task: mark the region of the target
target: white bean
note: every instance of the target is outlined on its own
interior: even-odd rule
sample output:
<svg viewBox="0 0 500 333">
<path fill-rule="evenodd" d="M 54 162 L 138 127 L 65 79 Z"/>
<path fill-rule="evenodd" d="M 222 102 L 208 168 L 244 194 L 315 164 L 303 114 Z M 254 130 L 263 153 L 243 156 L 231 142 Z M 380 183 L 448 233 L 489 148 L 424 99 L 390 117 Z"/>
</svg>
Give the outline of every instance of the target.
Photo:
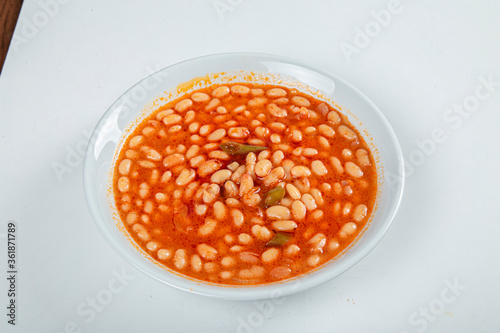
<svg viewBox="0 0 500 333">
<path fill-rule="evenodd" d="M 232 181 L 226 181 L 224 184 L 224 186 L 227 196 L 234 198 L 235 197 L 238 195 L 238 188 L 234 182 Z"/>
<path fill-rule="evenodd" d="M 228 256 L 226 256 L 221 259 L 221 265 L 224 267 L 231 267 L 235 265 L 236 263 L 236 259 L 234 257 Z"/>
<path fill-rule="evenodd" d="M 211 151 L 219 147 L 218 146 L 218 145 L 219 144 L 211 142 L 213 143 L 208 143 L 203 146 L 204 149 L 208 151 Z"/>
<path fill-rule="evenodd" d="M 258 137 L 263 138 L 267 138 L 269 136 L 270 132 L 268 128 L 262 126 L 258 126 L 260 127 L 255 128 L 255 133 Z"/>
<path fill-rule="evenodd" d="M 331 251 L 333 251 L 337 250 L 340 246 L 339 242 L 337 240 L 333 239 L 329 242 L 328 247 L 328 249 Z"/>
<path fill-rule="evenodd" d="M 234 225 L 238 227 L 242 226 L 242 225 L 244 222 L 244 217 L 243 213 L 239 210 L 237 209 L 233 209 L 231 212 L 231 217 L 232 215 Z"/>
<path fill-rule="evenodd" d="M 286 109 L 281 108 L 275 104 L 274 103 L 270 103 L 269 105 L 268 103 L 267 109 L 270 114 L 276 117 L 281 118 L 287 117 L 288 113 L 287 113 Z"/>
<path fill-rule="evenodd" d="M 268 228 L 264 226 L 261 226 L 257 224 L 256 224 L 252 226 L 251 231 L 253 235 L 257 238 L 262 241 L 266 241 L 270 239 L 272 236 L 272 235 Z"/>
<path fill-rule="evenodd" d="M 306 206 L 307 210 L 311 211 L 317 208 L 317 206 L 316 202 L 312 196 L 310 194 L 306 193 L 304 195 L 303 193 L 301 200 L 304 204 Z"/>
<path fill-rule="evenodd" d="M 325 245 L 327 240 L 326 236 L 322 233 L 317 233 L 316 235 L 311 238 L 308 242 L 312 247 L 312 252 L 317 252 L 322 253 L 322 250 Z"/>
<path fill-rule="evenodd" d="M 261 199 L 260 195 L 254 191 L 252 191 L 243 196 L 242 198 L 242 202 L 249 206 L 253 207 L 259 204 L 261 200 Z"/>
<path fill-rule="evenodd" d="M 168 115 L 163 118 L 163 123 L 168 126 L 179 124 L 182 120 L 182 116 L 181 116 L 177 114 L 172 114 Z"/>
<path fill-rule="evenodd" d="M 190 163 L 191 167 L 195 168 L 199 168 L 200 164 L 201 166 L 206 160 L 205 156 L 201 155 L 197 156 L 196 156 L 190 159 Z"/>
<path fill-rule="evenodd" d="M 195 92 L 191 97 L 192 100 L 196 102 L 205 102 L 209 100 L 210 98 L 210 96 L 204 93 L 199 92 Z"/>
<path fill-rule="evenodd" d="M 284 154 L 283 151 L 279 150 L 278 150 L 274 152 L 272 156 L 272 161 L 274 165 L 278 165 L 282 162 L 284 158 Z"/>
<path fill-rule="evenodd" d="M 344 205 L 342 213 L 346 216 L 350 214 L 352 207 L 352 203 L 350 202 L 348 202 Z"/>
<path fill-rule="evenodd" d="M 330 161 L 338 173 L 340 173 L 340 174 L 344 172 L 344 169 L 340 161 L 337 157 L 331 157 Z"/>
<path fill-rule="evenodd" d="M 255 166 L 255 174 L 260 177 L 264 177 L 268 175 L 272 168 L 272 162 L 266 159 L 262 159 L 257 162 Z"/>
<path fill-rule="evenodd" d="M 267 102 L 267 98 L 261 97 L 256 97 L 256 98 L 249 100 L 247 104 L 250 107 L 259 107 L 263 105 Z"/>
<path fill-rule="evenodd" d="M 139 192 L 138 190 L 139 196 L 143 199 L 145 199 L 148 195 L 149 197 L 149 187 L 147 183 L 141 183 L 139 187 Z"/>
<path fill-rule="evenodd" d="M 242 233 L 238 235 L 238 240 L 241 244 L 246 245 L 247 245 L 253 242 L 251 235 L 244 233 Z"/>
<path fill-rule="evenodd" d="M 295 148 L 292 152 L 293 155 L 296 156 L 301 156 L 303 149 L 302 147 L 299 147 Z"/>
<path fill-rule="evenodd" d="M 338 128 L 339 134 L 348 140 L 353 140 L 357 138 L 357 136 L 355 132 L 353 131 L 348 127 L 344 125 L 340 125 Z"/>
<path fill-rule="evenodd" d="M 297 143 L 301 142 L 303 138 L 302 135 L 301 131 L 297 130 L 292 130 L 291 135 L 291 141 Z"/>
<path fill-rule="evenodd" d="M 320 260 L 320 256 L 316 254 L 312 254 L 307 260 L 307 264 L 310 266 L 316 266 L 318 265 Z"/>
<path fill-rule="evenodd" d="M 212 262 L 208 262 L 203 265 L 204 269 L 207 273 L 211 274 L 215 273 L 218 269 L 218 267 L 217 263 Z"/>
<path fill-rule="evenodd" d="M 358 149 L 355 154 L 358 161 L 361 166 L 366 167 L 370 165 L 371 164 L 370 161 L 369 156 L 367 151 L 363 149 Z"/>
<path fill-rule="evenodd" d="M 195 170 L 191 169 L 183 169 L 180 174 L 176 180 L 176 184 L 180 186 L 184 186 L 188 184 L 196 177 L 196 173 Z"/>
<path fill-rule="evenodd" d="M 251 94 L 254 96 L 261 96 L 265 93 L 264 92 L 262 89 L 258 88 L 256 89 L 251 89 Z"/>
<path fill-rule="evenodd" d="M 268 218 L 275 219 L 285 220 L 290 219 L 291 215 L 290 211 L 287 207 L 281 206 L 275 205 L 277 206 L 272 206 L 266 209 L 266 214 Z"/>
<path fill-rule="evenodd" d="M 214 125 L 210 124 L 208 124 L 200 127 L 199 134 L 202 136 L 206 136 L 210 134 L 214 129 Z"/>
<path fill-rule="evenodd" d="M 279 204 L 288 208 L 291 208 L 292 205 L 294 200 L 291 198 L 282 198 L 279 203 L 281 203 Z"/>
<path fill-rule="evenodd" d="M 278 167 L 274 169 L 262 180 L 264 186 L 273 186 L 283 179 L 284 179 L 286 175 L 283 167 Z"/>
<path fill-rule="evenodd" d="M 297 225 L 295 221 L 289 220 L 283 220 L 279 221 L 276 221 L 272 223 L 272 225 L 275 230 L 291 232 L 297 228 Z"/>
<path fill-rule="evenodd" d="M 202 216 L 206 214 L 208 207 L 207 205 L 203 204 L 196 204 L 195 207 L 195 212 L 198 216 Z"/>
<path fill-rule="evenodd" d="M 212 95 L 213 97 L 220 98 L 224 97 L 230 93 L 230 89 L 226 86 L 220 86 L 213 90 Z"/>
<path fill-rule="evenodd" d="M 201 272 L 201 271 L 203 267 L 202 261 L 200 257 L 196 254 L 191 257 L 191 268 L 196 272 Z"/>
<path fill-rule="evenodd" d="M 200 146 L 196 145 L 193 145 L 187 150 L 186 155 L 186 159 L 190 159 L 189 160 L 194 157 L 197 156 L 200 150 Z"/>
<path fill-rule="evenodd" d="M 219 220 L 223 220 L 226 216 L 227 212 L 226 206 L 220 201 L 216 201 L 213 206 L 214 213 L 214 217 Z"/>
<path fill-rule="evenodd" d="M 353 214 L 353 218 L 356 222 L 360 222 L 361 221 L 366 217 L 368 209 L 366 205 L 362 204 L 359 204 L 354 210 Z"/>
<path fill-rule="evenodd" d="M 174 259 L 174 264 L 177 269 L 183 269 L 186 267 L 187 263 L 187 255 L 185 250 L 183 249 L 179 249 L 175 252 Z"/>
<path fill-rule="evenodd" d="M 280 254 L 280 250 L 277 248 L 270 248 L 262 253 L 261 258 L 263 263 L 269 263 L 273 262 L 278 259 L 278 258 Z"/>
<path fill-rule="evenodd" d="M 255 264 L 259 262 L 259 257 L 256 253 L 250 252 L 242 252 L 238 254 L 238 258 L 242 261 L 248 264 Z"/>
<path fill-rule="evenodd" d="M 179 112 L 183 112 L 187 110 L 188 108 L 192 106 L 193 103 L 191 99 L 185 99 L 183 100 L 182 100 L 175 105 L 174 109 Z"/>
<path fill-rule="evenodd" d="M 139 166 L 144 167 L 142 168 L 152 169 L 156 167 L 155 163 L 150 161 L 147 161 L 143 160 L 138 162 Z"/>
<path fill-rule="evenodd" d="M 307 208 L 303 202 L 299 200 L 295 200 L 292 204 L 291 210 L 294 218 L 300 220 L 305 218 Z"/>
<path fill-rule="evenodd" d="M 184 155 L 180 154 L 173 154 L 171 155 L 166 157 L 163 161 L 163 165 L 168 168 L 170 168 L 178 165 L 183 163 L 185 160 Z"/>
<path fill-rule="evenodd" d="M 325 213 L 321 210 L 316 210 L 311 214 L 311 218 L 315 220 L 319 220 L 323 218 L 324 214 Z"/>
<path fill-rule="evenodd" d="M 322 161 L 316 160 L 311 163 L 311 168 L 312 172 L 316 174 L 318 176 L 323 176 L 327 174 L 328 172 L 327 168 L 325 166 Z"/>
<path fill-rule="evenodd" d="M 328 105 L 327 104 L 323 102 L 318 105 L 317 110 L 323 115 L 327 115 L 327 114 L 329 111 Z"/>
<path fill-rule="evenodd" d="M 269 159 L 270 155 L 271 155 L 269 150 L 264 150 L 259 153 L 257 157 L 257 161 L 260 161 L 265 159 Z"/>
<path fill-rule="evenodd" d="M 191 123 L 188 127 L 188 131 L 192 134 L 198 133 L 198 132 L 200 128 L 200 123 L 196 122 Z"/>
<path fill-rule="evenodd" d="M 359 178 L 363 176 L 363 172 L 359 166 L 354 163 L 349 161 L 350 162 L 346 162 L 345 167 L 345 172 L 354 177 Z"/>
<path fill-rule="evenodd" d="M 299 246 L 295 244 L 290 244 L 285 250 L 285 255 L 290 257 L 293 256 L 297 255 L 300 251 L 300 247 Z"/>
<path fill-rule="evenodd" d="M 252 266 L 252 268 L 248 269 L 244 269 L 240 270 L 239 275 L 240 278 L 249 279 L 254 279 L 263 277 L 265 273 L 265 269 L 263 267 L 257 266 Z"/>
<path fill-rule="evenodd" d="M 227 181 L 231 177 L 232 173 L 230 170 L 226 169 L 222 169 L 222 170 L 217 171 L 211 175 L 211 182 L 218 184 L 222 184 Z"/>
<path fill-rule="evenodd" d="M 202 198 L 204 203 L 209 204 L 213 203 L 216 199 L 217 198 L 215 194 L 211 193 L 206 190 L 204 190 L 203 193 L 203 198 Z"/>
<path fill-rule="evenodd" d="M 318 126 L 318 129 L 319 133 L 328 138 L 333 138 L 335 135 L 335 131 L 329 126 L 325 124 L 322 124 Z"/>
<path fill-rule="evenodd" d="M 234 183 L 239 184 L 241 180 L 242 175 L 244 174 L 246 170 L 246 166 L 244 165 L 240 165 L 233 173 L 231 177 L 231 179 Z"/>
<path fill-rule="evenodd" d="M 307 134 L 312 134 L 316 133 L 316 128 L 311 126 L 308 127 L 303 131 Z"/>
<path fill-rule="evenodd" d="M 128 214 L 126 220 L 127 224 L 131 225 L 137 222 L 139 216 L 136 212 L 132 212 Z"/>
<path fill-rule="evenodd" d="M 164 172 L 162 176 L 160 181 L 163 183 L 164 183 L 168 182 L 171 178 L 172 177 L 172 173 L 171 171 L 167 171 L 165 172 Z"/>
<path fill-rule="evenodd" d="M 328 149 L 330 147 L 330 143 L 329 143 L 328 139 L 327 139 L 323 136 L 318 136 L 318 143 L 324 148 Z"/>
<path fill-rule="evenodd" d="M 241 95 L 245 95 L 249 93 L 250 92 L 250 88 L 247 87 L 242 85 L 233 85 L 230 89 L 233 94 Z"/>
<path fill-rule="evenodd" d="M 239 163 L 237 162 L 233 162 L 231 163 L 226 167 L 233 172 L 239 167 Z"/>
<path fill-rule="evenodd" d="M 143 136 L 139 135 L 134 137 L 129 141 L 129 146 L 130 148 L 134 148 L 138 146 L 143 142 L 144 138 Z"/>
<path fill-rule="evenodd" d="M 302 152 L 302 155 L 306 157 L 310 157 L 314 156 L 318 154 L 318 151 L 316 149 L 312 148 L 304 148 Z"/>
<path fill-rule="evenodd" d="M 158 249 L 157 255 L 158 259 L 163 260 L 167 260 L 171 258 L 173 254 L 171 250 L 165 249 L 160 249 L 159 251 Z"/>
<path fill-rule="evenodd" d="M 216 220 L 211 218 L 207 218 L 205 221 L 205 222 L 198 230 L 198 234 L 201 236 L 207 236 L 213 233 L 217 225 L 217 221 Z"/>
<path fill-rule="evenodd" d="M 309 168 L 305 166 L 294 166 L 290 171 L 292 176 L 296 178 L 305 177 L 307 177 L 311 175 L 311 172 Z"/>
<path fill-rule="evenodd" d="M 216 130 L 209 135 L 208 134 L 207 140 L 213 142 L 219 141 L 223 138 L 224 138 L 226 134 L 226 130 L 222 128 Z"/>
<path fill-rule="evenodd" d="M 342 155 L 344 158 L 345 159 L 351 159 L 352 157 L 352 151 L 349 149 L 343 149 L 342 151 Z"/>
<path fill-rule="evenodd" d="M 253 178 L 248 174 L 244 174 L 243 176 L 242 174 L 239 191 L 239 195 L 242 197 L 246 194 L 253 188 L 254 184 Z"/>
<path fill-rule="evenodd" d="M 305 98 L 300 96 L 295 96 L 293 97 L 292 98 L 292 102 L 297 105 L 300 106 L 304 107 L 308 107 L 310 106 L 310 102 Z"/>
<path fill-rule="evenodd" d="M 154 205 L 151 201 L 147 201 L 144 206 L 144 212 L 148 213 L 148 214 L 152 213 L 153 209 L 154 209 Z"/>
<path fill-rule="evenodd" d="M 218 253 L 216 249 L 211 246 L 208 245 L 203 243 L 204 244 L 200 244 L 197 246 L 197 250 L 201 257 L 207 260 L 215 260 L 217 257 Z"/>
<path fill-rule="evenodd" d="M 248 137 L 250 133 L 250 131 L 245 127 L 230 127 L 228 131 L 228 136 L 235 139 L 244 139 Z"/>
<path fill-rule="evenodd" d="M 139 157 L 139 153 L 136 151 L 132 150 L 128 150 L 125 152 L 125 156 L 130 159 L 138 159 Z"/>
<path fill-rule="evenodd" d="M 130 188 L 130 183 L 129 178 L 128 178 L 124 176 L 119 178 L 117 183 L 118 189 L 121 192 L 127 192 Z"/>
<path fill-rule="evenodd" d="M 227 198 L 226 201 L 226 205 L 230 207 L 236 207 L 240 205 L 240 204 L 239 200 L 238 200 L 234 198 Z"/>
<path fill-rule="evenodd" d="M 336 125 L 341 122 L 341 118 L 338 113 L 334 111 L 330 111 L 327 115 L 327 119 L 331 124 Z"/>
<path fill-rule="evenodd" d="M 286 190 L 288 194 L 289 194 L 291 198 L 295 200 L 299 200 L 301 198 L 301 194 L 299 190 L 293 185 L 291 184 L 287 184 L 286 186 Z"/>
<path fill-rule="evenodd" d="M 129 174 L 131 168 L 132 162 L 130 159 L 123 159 L 120 163 L 118 169 L 119 173 L 123 175 L 128 175 L 128 172 Z"/>
<path fill-rule="evenodd" d="M 316 203 L 320 206 L 324 204 L 324 200 L 322 194 L 320 190 L 315 188 L 316 189 L 312 189 L 310 192 L 314 199 Z"/>
<path fill-rule="evenodd" d="M 342 238 L 345 238 L 351 235 L 356 231 L 357 227 L 357 225 L 353 222 L 349 222 L 345 224 L 344 225 L 339 232 L 339 236 Z"/>
<path fill-rule="evenodd" d="M 184 122 L 187 124 L 191 123 L 195 118 L 196 114 L 194 111 L 191 110 L 189 111 L 185 114 Z"/>
<path fill-rule="evenodd" d="M 173 126 L 167 131 L 171 134 L 179 132 L 182 128 L 182 126 L 180 125 L 175 125 Z"/>
<path fill-rule="evenodd" d="M 277 267 L 276 267 L 270 271 L 269 276 L 274 279 L 282 279 L 288 277 L 291 273 L 291 269 L 287 267 L 283 266 L 279 266 Z"/>
<path fill-rule="evenodd" d="M 220 169 L 223 163 L 218 160 L 217 160 L 212 159 L 202 163 L 198 168 L 198 176 L 203 177 L 207 176 Z"/>
<path fill-rule="evenodd" d="M 266 93 L 267 96 L 273 98 L 279 98 L 284 97 L 288 94 L 287 93 L 284 89 L 280 88 L 273 88 L 269 90 Z"/>
<path fill-rule="evenodd" d="M 271 142 L 275 144 L 277 144 L 281 142 L 281 136 L 278 134 L 272 134 L 270 137 Z"/>
</svg>

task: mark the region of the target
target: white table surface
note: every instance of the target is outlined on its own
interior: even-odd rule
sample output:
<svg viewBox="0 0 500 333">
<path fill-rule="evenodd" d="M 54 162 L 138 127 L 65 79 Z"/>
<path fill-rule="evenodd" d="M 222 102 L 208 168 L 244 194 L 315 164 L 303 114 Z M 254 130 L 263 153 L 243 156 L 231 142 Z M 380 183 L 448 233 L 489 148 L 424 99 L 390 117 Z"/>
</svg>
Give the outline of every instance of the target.
<svg viewBox="0 0 500 333">
<path fill-rule="evenodd" d="M 15 327 L 7 323 L 7 273 L 1 273 L 0 291 L 0 332 L 418 332 L 498 332 L 500 328 L 500 211 L 500 139 L 500 19 L 499 1 L 379 1 L 243 1 L 239 0 L 189 1 L 99 1 L 25 0 L 0 81 L 0 268 L 7 272 L 7 222 L 13 219 L 17 224 L 17 307 Z M 410 169 L 403 200 L 393 224 L 380 245 L 351 270 L 326 284 L 277 302 L 220 301 L 190 294 L 159 283 L 127 264 L 104 240 L 88 213 L 82 187 L 82 153 L 89 134 L 107 108 L 128 88 L 153 71 L 195 56 L 232 51 L 263 52 L 293 57 L 345 78 L 364 92 L 383 110 L 399 137 Z M 379 24 L 371 13 L 391 9 L 390 18 L 381 15 Z M 433 132 L 441 129 L 446 140 L 432 140 Z M 453 107 L 465 103 L 464 111 L 461 116 Z M 367 29 L 370 35 L 365 40 L 358 31 Z M 55 169 L 64 164 L 64 173 Z"/>
</svg>

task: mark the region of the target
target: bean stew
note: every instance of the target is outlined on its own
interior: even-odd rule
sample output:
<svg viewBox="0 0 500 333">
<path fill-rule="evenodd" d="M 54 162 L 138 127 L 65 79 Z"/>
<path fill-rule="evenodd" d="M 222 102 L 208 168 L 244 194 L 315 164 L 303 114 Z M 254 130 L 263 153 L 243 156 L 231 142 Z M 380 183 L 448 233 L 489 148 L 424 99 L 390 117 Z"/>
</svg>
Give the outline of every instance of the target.
<svg viewBox="0 0 500 333">
<path fill-rule="evenodd" d="M 328 262 L 350 245 L 366 224 L 374 207 L 377 190 L 377 174 L 372 153 L 359 133 L 336 108 L 314 97 L 284 86 L 239 83 L 212 86 L 194 91 L 159 108 L 140 123 L 126 139 L 117 156 L 114 168 L 113 193 L 117 209 L 123 224 L 135 242 L 157 262 L 189 278 L 226 285 L 258 285 L 296 277 Z"/>
</svg>

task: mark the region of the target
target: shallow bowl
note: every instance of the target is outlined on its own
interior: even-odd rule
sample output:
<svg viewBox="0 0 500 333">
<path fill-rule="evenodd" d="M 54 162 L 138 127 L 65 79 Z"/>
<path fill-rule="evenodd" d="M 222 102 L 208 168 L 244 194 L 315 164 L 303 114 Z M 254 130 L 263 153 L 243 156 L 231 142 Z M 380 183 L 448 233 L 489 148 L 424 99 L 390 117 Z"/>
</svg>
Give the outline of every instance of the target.
<svg viewBox="0 0 500 333">
<path fill-rule="evenodd" d="M 403 157 L 398 140 L 389 123 L 377 106 L 355 87 L 338 77 L 294 60 L 272 55 L 245 53 L 230 53 L 213 55 L 187 60 L 163 69 L 145 78 L 129 89 L 107 110 L 97 125 L 90 139 L 85 158 L 83 172 L 84 189 L 88 206 L 96 224 L 111 246 L 130 263 L 148 275 L 171 286 L 193 293 L 225 299 L 249 300 L 279 297 L 303 291 L 335 278 L 356 264 L 378 244 L 388 229 L 397 211 L 404 188 Z M 124 228 L 115 208 L 111 187 L 114 162 L 124 140 L 141 120 L 152 112 L 160 105 L 187 92 L 221 82 L 263 82 L 294 87 L 336 106 L 358 130 L 371 149 L 376 163 L 378 182 L 378 192 L 374 211 L 365 227 L 353 243 L 335 258 L 312 271 L 291 279 L 270 284 L 253 286 L 230 286 L 213 284 L 184 277 L 157 263 L 133 241 Z"/>
</svg>

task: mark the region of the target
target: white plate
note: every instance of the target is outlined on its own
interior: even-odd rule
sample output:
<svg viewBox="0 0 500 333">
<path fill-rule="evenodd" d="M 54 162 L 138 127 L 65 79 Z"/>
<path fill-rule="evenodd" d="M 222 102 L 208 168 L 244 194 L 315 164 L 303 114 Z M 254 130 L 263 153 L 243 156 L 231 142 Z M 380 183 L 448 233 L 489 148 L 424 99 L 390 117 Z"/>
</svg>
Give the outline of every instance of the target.
<svg viewBox="0 0 500 333">
<path fill-rule="evenodd" d="M 325 282 L 346 271 L 370 252 L 382 238 L 392 221 L 398 208 L 404 187 L 403 158 L 398 140 L 392 128 L 380 110 L 363 94 L 350 84 L 335 76 L 290 59 L 271 55 L 244 53 L 233 53 L 206 56 L 185 61 L 165 68 L 147 77 L 129 89 L 104 114 L 93 133 L 88 146 L 83 169 L 85 194 L 89 208 L 98 227 L 109 242 L 127 261 L 153 278 L 180 289 L 203 295 L 234 300 L 248 300 L 278 297 L 302 291 Z M 354 243 L 334 259 L 311 272 L 292 279 L 261 286 L 223 286 L 187 279 L 148 259 L 149 254 L 137 248 L 121 226 L 110 192 L 114 158 L 124 139 L 133 129 L 137 121 L 147 116 L 158 106 L 158 98 L 175 98 L 178 93 L 178 85 L 189 81 L 196 89 L 218 82 L 241 82 L 249 79 L 256 80 L 267 79 L 267 83 L 284 85 L 321 96 L 325 100 L 340 107 L 341 111 L 358 130 L 370 146 L 376 162 L 379 186 L 375 210 L 365 228 Z M 224 73 L 217 76 L 213 73 Z"/>
</svg>

